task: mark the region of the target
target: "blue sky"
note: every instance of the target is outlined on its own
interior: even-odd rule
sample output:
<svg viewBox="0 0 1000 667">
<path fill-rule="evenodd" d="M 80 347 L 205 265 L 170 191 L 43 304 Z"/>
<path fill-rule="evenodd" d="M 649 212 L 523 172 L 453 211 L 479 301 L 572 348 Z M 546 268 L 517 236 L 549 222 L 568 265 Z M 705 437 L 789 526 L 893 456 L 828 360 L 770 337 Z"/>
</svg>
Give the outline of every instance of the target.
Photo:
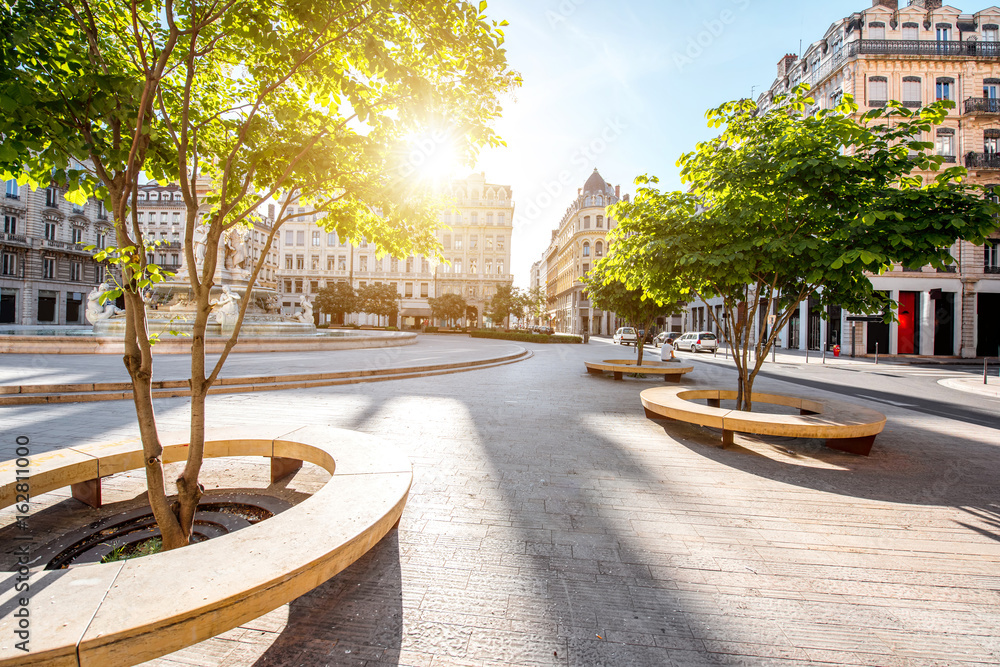
<svg viewBox="0 0 1000 667">
<path fill-rule="evenodd" d="M 627 0 L 617 3 L 595 0 L 490 0 L 487 14 L 511 22 L 506 32 L 509 63 L 523 75 L 524 85 L 508 103 L 497 127 L 508 147 L 484 152 L 474 170 L 486 172 L 488 181 L 513 185 L 516 206 L 512 247 L 512 268 L 517 285 L 526 287 L 531 263 L 538 259 L 574 195 L 595 167 L 612 183 L 631 193 L 636 174 L 657 174 L 665 187 L 680 188 L 676 159 L 711 134 L 704 121 L 704 111 L 725 101 L 757 94 L 773 82 L 778 59 L 820 38 L 833 21 L 871 6 L 871 0 L 829 0 L 824 2 L 781 0 Z"/>
</svg>

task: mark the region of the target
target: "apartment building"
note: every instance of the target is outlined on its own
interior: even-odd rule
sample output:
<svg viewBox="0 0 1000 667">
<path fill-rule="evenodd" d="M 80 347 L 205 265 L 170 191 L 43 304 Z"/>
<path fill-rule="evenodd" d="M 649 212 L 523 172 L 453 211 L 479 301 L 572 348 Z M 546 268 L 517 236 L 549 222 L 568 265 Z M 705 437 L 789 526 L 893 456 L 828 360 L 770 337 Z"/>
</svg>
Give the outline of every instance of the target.
<svg viewBox="0 0 1000 667">
<path fill-rule="evenodd" d="M 438 231 L 442 258 L 418 255 L 400 259 L 380 255 L 376 244 L 363 241 L 355 246 L 333 232 L 325 232 L 316 225 L 322 215 L 293 202 L 296 212 L 306 215 L 286 222 L 282 228 L 279 250 L 278 289 L 283 314 L 294 314 L 298 309 L 301 294 L 313 297 L 328 284 L 344 281 L 356 289 L 369 284 L 389 284 L 396 288 L 401 298 L 399 326 L 414 327 L 432 323 L 428 298 L 450 293 L 461 295 L 478 315 L 467 323 L 475 327 L 483 321 L 483 313 L 498 284 L 514 282 L 509 272 L 514 209 L 510 186 L 488 183 L 483 172 L 451 183 L 444 193 L 454 204 L 440 213 L 441 227 Z M 359 313 L 349 316 L 348 321 L 357 324 L 378 325 L 377 316 Z"/>
<path fill-rule="evenodd" d="M 862 112 L 896 99 L 911 109 L 939 100 L 953 100 L 956 105 L 944 122 L 925 137 L 948 164 L 963 164 L 969 171 L 969 182 L 987 185 L 1000 184 L 1000 8 L 990 7 L 972 15 L 942 4 L 941 0 L 914 0 L 905 8 L 896 0 L 873 0 L 871 7 L 833 23 L 823 36 L 806 48 L 801 58 L 788 54 L 779 61 L 776 81 L 757 101 L 765 111 L 777 95 L 787 93 L 803 82 L 809 84 L 818 109 L 834 107 L 846 93 L 853 96 Z M 926 267 L 897 266 L 887 274 L 870 277 L 874 286 L 899 302 L 898 323 L 858 323 L 848 320 L 851 314 L 832 306 L 824 319 L 805 302 L 780 337 L 782 347 L 805 350 L 840 345 L 846 352 L 974 357 L 997 355 L 1000 344 L 1000 238 L 999 232 L 983 246 L 960 242 L 950 250 L 956 263 L 945 272 Z M 689 305 L 686 328 L 703 329 L 711 326 L 707 310 L 719 305 L 696 302 Z"/>
<path fill-rule="evenodd" d="M 113 234 L 104 203 L 92 198 L 82 205 L 70 203 L 65 198 L 66 190 L 57 186 L 32 190 L 28 185 L 20 186 L 13 180 L 5 182 L 5 193 L 0 205 L 3 210 L 4 224 L 0 242 L 0 324 L 31 325 L 85 325 L 86 295 L 104 280 L 104 267 L 93 261 L 90 253 L 82 248 L 87 245 L 102 247 L 107 243 L 113 243 Z"/>
</svg>

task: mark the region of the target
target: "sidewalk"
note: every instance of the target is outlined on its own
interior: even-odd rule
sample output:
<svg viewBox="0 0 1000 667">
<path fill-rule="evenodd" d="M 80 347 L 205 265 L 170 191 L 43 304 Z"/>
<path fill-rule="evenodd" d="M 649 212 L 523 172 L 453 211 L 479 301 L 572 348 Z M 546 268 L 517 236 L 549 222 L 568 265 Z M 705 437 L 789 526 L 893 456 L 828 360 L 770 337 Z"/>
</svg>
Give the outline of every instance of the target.
<svg viewBox="0 0 1000 667">
<path fill-rule="evenodd" d="M 944 386 L 962 391 L 1000 399 L 1000 378 L 993 372 L 988 379 L 988 383 L 984 383 L 982 377 L 970 378 L 948 378 L 937 381 Z"/>
</svg>

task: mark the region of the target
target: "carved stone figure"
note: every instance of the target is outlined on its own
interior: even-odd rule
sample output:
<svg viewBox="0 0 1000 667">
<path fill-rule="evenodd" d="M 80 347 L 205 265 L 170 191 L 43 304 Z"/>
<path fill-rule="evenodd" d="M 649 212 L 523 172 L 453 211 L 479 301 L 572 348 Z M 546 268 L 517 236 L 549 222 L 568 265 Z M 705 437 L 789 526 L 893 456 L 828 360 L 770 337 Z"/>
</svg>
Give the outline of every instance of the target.
<svg viewBox="0 0 1000 667">
<path fill-rule="evenodd" d="M 224 285 L 222 289 L 223 291 L 219 298 L 211 302 L 216 319 L 224 329 L 230 327 L 234 326 L 238 318 L 239 310 L 239 296 L 232 291 L 229 285 Z"/>
<path fill-rule="evenodd" d="M 301 294 L 299 301 L 300 305 L 303 309 L 303 311 L 293 316 L 294 320 L 302 323 L 313 324 L 313 306 L 311 302 L 305 294 Z"/>
<path fill-rule="evenodd" d="M 103 294 L 111 290 L 111 287 L 106 281 L 89 292 L 87 299 L 87 305 L 85 313 L 86 320 L 92 324 L 108 319 L 124 311 L 116 306 L 113 301 L 108 301 L 102 305 L 99 300 Z"/>
<path fill-rule="evenodd" d="M 206 252 L 208 229 L 206 226 L 197 223 L 193 231 L 193 247 L 196 265 L 199 269 L 203 265 Z"/>
<path fill-rule="evenodd" d="M 225 239 L 225 244 L 224 267 L 230 270 L 240 272 L 245 271 L 246 254 L 246 239 L 247 235 L 246 230 L 233 228 L 227 233 Z"/>
</svg>

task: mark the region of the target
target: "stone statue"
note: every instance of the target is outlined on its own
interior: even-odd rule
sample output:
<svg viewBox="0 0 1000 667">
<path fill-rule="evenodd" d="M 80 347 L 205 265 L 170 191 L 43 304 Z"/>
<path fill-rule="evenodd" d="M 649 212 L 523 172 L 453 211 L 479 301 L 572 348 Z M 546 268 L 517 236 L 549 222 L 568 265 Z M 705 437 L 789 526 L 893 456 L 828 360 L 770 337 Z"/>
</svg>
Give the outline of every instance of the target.
<svg viewBox="0 0 1000 667">
<path fill-rule="evenodd" d="M 111 287 L 106 281 L 88 293 L 85 315 L 86 319 L 89 323 L 94 324 L 100 321 L 109 319 L 115 315 L 125 311 L 117 307 L 113 301 L 108 301 L 101 306 L 100 300 L 102 295 L 111 290 Z"/>
<path fill-rule="evenodd" d="M 234 228 L 227 232 L 225 238 L 225 243 L 224 268 L 237 272 L 241 272 L 245 271 L 246 253 L 246 240 L 247 234 L 246 230 Z"/>
<path fill-rule="evenodd" d="M 216 319 L 224 329 L 235 325 L 239 314 L 239 296 L 232 291 L 229 285 L 224 285 L 222 289 L 223 291 L 219 298 L 211 302 Z"/>
<path fill-rule="evenodd" d="M 193 245 L 196 267 L 201 267 L 204 262 L 207 244 L 208 228 L 204 225 L 200 224 L 196 224 L 193 233 Z"/>
<path fill-rule="evenodd" d="M 313 306 L 311 302 L 305 294 L 301 294 L 299 301 L 300 305 L 303 309 L 303 311 L 293 316 L 294 320 L 302 323 L 311 324 L 314 322 L 313 317 Z"/>
</svg>

